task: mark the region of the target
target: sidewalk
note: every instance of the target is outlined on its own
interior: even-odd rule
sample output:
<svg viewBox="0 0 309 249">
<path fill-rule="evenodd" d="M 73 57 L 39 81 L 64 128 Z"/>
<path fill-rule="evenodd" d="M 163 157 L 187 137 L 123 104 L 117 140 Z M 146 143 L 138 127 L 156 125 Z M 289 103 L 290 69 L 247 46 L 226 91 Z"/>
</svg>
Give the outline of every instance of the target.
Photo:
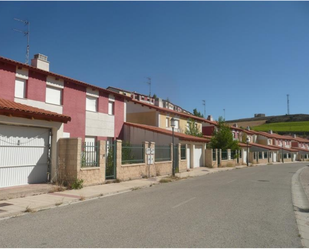
<svg viewBox="0 0 309 249">
<path fill-rule="evenodd" d="M 141 179 L 122 182 L 85 187 L 79 190 L 67 190 L 60 192 L 56 192 L 20 198 L 11 199 L 0 201 L 0 219 L 13 217 L 25 214 L 25 213 L 34 212 L 45 209 L 55 208 L 55 207 L 67 205 L 88 199 L 99 198 L 113 195 L 127 192 L 141 188 L 149 187 L 156 184 L 160 184 L 161 179 L 168 176 L 161 176 L 147 179 Z M 238 167 L 222 168 L 208 168 L 204 167 L 193 169 L 188 172 L 178 173 L 176 176 L 183 178 L 200 176 L 213 173 L 241 168 L 246 168 L 246 166 L 236 166 Z"/>
</svg>

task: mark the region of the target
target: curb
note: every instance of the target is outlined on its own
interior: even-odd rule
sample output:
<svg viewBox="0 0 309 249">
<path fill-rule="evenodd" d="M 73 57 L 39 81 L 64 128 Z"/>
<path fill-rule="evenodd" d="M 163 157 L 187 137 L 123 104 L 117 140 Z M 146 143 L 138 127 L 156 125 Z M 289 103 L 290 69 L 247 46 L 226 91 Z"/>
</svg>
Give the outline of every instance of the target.
<svg viewBox="0 0 309 249">
<path fill-rule="evenodd" d="M 308 167 L 304 167 L 300 169 L 293 175 L 292 180 L 291 188 L 292 192 L 292 197 L 294 209 L 294 211 L 299 232 L 299 234 L 301 238 L 302 246 L 308 248 L 309 246 L 309 202 L 304 190 L 300 181 L 300 175 L 303 170 L 307 168 Z"/>
<path fill-rule="evenodd" d="M 158 180 L 154 182 L 149 182 L 149 184 L 143 186 L 131 187 L 127 189 L 103 194 L 96 194 L 85 197 L 82 200 L 80 199 L 73 200 L 59 205 L 49 205 L 43 206 L 36 208 L 33 209 L 33 212 L 29 212 L 21 211 L 11 212 L 8 216 L 4 216 L 0 218 L 0 221 L 3 220 L 16 217 L 25 215 L 31 213 L 42 211 L 59 207 L 62 207 L 87 201 L 108 197 L 115 195 L 126 193 L 140 189 L 147 188 L 152 186 L 162 184 L 159 182 L 161 178 L 169 177 L 167 176 L 160 176 Z M 192 178 L 196 177 L 203 176 L 210 174 L 218 173 L 227 171 L 239 169 L 243 169 L 260 166 L 266 166 L 263 164 L 259 164 L 257 165 L 248 166 L 250 167 L 244 166 L 239 166 L 233 167 L 211 172 L 206 172 L 200 175 L 190 175 L 190 171 L 187 176 L 182 176 L 184 177 L 179 176 L 181 179 Z M 307 200 L 308 207 L 308 211 L 309 209 L 309 202 Z M 309 236 L 307 236 L 308 238 L 308 246 L 309 244 Z M 309 218 L 308 216 L 308 220 L 309 222 Z M 309 226 L 308 224 L 308 228 L 309 230 Z M 309 235 L 309 231 L 308 229 L 308 233 Z M 182 173 L 177 173 L 180 174 Z"/>
</svg>

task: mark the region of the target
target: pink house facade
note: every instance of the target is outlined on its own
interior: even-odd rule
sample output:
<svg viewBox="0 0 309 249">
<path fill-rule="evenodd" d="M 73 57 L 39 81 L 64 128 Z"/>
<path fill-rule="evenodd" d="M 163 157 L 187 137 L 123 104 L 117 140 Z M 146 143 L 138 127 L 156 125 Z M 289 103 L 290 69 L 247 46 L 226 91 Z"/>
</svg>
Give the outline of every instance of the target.
<svg viewBox="0 0 309 249">
<path fill-rule="evenodd" d="M 92 138 L 96 140 L 104 140 L 119 138 L 125 118 L 125 104 L 123 96 L 114 92 L 73 79 L 50 72 L 43 67 L 39 68 L 40 63 L 36 63 L 37 60 L 42 63 L 49 64 L 48 62 L 40 59 L 39 55 L 32 61 L 32 65 L 38 65 L 38 67 L 28 65 L 8 59 L 0 57 L 0 98 L 10 100 L 19 103 L 70 116 L 72 121 L 63 125 L 63 137 L 80 137 L 84 140 L 88 138 Z"/>
<path fill-rule="evenodd" d="M 126 117 L 126 104 L 123 95 L 64 76 L 49 71 L 49 63 L 46 56 L 38 54 L 31 62 L 32 66 L 5 58 L 0 57 L 0 101 L 8 104 L 0 106 L 0 184 L 0 188 L 35 183 L 40 183 L 48 181 L 57 181 L 57 175 L 59 162 L 58 155 L 58 141 L 62 138 L 81 138 L 83 142 L 93 143 L 100 140 L 106 140 L 107 144 L 120 137 Z M 54 117 L 64 117 L 65 121 L 60 120 Z"/>
</svg>

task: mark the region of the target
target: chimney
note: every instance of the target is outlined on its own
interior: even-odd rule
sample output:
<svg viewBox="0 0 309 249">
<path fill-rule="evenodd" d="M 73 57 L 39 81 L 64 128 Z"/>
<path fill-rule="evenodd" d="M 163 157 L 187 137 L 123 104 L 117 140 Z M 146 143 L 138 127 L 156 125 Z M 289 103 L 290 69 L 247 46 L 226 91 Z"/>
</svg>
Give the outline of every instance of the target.
<svg viewBox="0 0 309 249">
<path fill-rule="evenodd" d="M 250 126 L 249 127 L 248 125 L 246 129 L 250 131 Z"/>
<path fill-rule="evenodd" d="M 273 134 L 273 131 L 271 130 L 269 130 L 269 134 Z"/>
<path fill-rule="evenodd" d="M 33 59 L 31 60 L 31 64 L 32 66 L 37 68 L 40 69 L 47 71 L 49 71 L 49 62 L 47 61 L 48 57 L 42 54 L 35 54 Z"/>
<path fill-rule="evenodd" d="M 207 120 L 212 121 L 213 121 L 213 119 L 212 115 L 208 115 Z"/>
<path fill-rule="evenodd" d="M 236 123 L 232 125 L 235 127 L 238 128 L 238 124 Z"/>
<path fill-rule="evenodd" d="M 296 138 L 298 136 L 295 134 L 293 134 L 293 138 Z"/>
</svg>

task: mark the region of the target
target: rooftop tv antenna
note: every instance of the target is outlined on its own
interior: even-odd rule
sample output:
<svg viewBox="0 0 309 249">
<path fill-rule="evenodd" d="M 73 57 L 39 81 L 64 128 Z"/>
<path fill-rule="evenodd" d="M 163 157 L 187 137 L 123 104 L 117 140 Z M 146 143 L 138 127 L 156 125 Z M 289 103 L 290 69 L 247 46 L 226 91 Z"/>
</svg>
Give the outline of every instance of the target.
<svg viewBox="0 0 309 249">
<path fill-rule="evenodd" d="M 148 79 L 147 83 L 149 86 L 149 97 L 151 97 L 151 78 L 149 77 L 145 77 Z"/>
<path fill-rule="evenodd" d="M 204 118 L 206 118 L 206 101 L 204 100 L 202 100 L 204 108 Z"/>
<path fill-rule="evenodd" d="M 287 94 L 287 114 L 289 115 L 290 114 L 289 107 L 289 94 Z"/>
<path fill-rule="evenodd" d="M 23 20 L 15 18 L 13 19 L 15 20 L 23 23 L 27 26 L 27 30 L 26 31 L 22 30 L 14 29 L 14 31 L 19 32 L 24 34 L 24 36 L 27 36 L 27 44 L 26 55 L 26 59 L 25 63 L 28 64 L 29 64 L 29 57 L 30 47 L 29 43 L 30 31 L 30 22 L 27 20 Z"/>
</svg>

